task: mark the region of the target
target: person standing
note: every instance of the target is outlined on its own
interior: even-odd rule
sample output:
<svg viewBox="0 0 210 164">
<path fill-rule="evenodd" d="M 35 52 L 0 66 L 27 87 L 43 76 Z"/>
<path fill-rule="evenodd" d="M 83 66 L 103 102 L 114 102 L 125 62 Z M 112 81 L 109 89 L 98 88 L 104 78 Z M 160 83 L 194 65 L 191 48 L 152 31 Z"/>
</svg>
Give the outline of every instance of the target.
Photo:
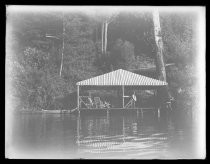
<svg viewBox="0 0 210 164">
<path fill-rule="evenodd" d="M 134 101 L 134 109 L 135 107 L 135 103 L 137 100 L 135 93 L 135 90 L 132 96 L 132 97 Z"/>
</svg>

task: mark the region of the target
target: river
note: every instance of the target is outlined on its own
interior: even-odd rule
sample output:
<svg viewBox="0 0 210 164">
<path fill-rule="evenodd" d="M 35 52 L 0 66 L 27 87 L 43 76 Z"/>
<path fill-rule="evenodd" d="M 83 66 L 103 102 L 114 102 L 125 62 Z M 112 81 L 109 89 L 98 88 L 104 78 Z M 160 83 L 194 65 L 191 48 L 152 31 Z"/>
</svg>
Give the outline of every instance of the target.
<svg viewBox="0 0 210 164">
<path fill-rule="evenodd" d="M 160 113 L 160 117 L 158 117 L 157 113 L 149 109 L 143 111 L 143 114 L 135 110 L 126 112 L 127 111 L 114 112 L 116 111 L 104 112 L 82 112 L 79 114 L 39 114 L 16 114 L 14 118 L 14 123 L 12 133 L 12 144 L 19 158 L 56 158 L 73 159 L 77 158 L 116 159 L 148 159 L 189 158 L 193 158 L 195 154 L 195 145 L 192 124 L 192 122 L 187 114 L 182 110 L 165 110 Z"/>
</svg>

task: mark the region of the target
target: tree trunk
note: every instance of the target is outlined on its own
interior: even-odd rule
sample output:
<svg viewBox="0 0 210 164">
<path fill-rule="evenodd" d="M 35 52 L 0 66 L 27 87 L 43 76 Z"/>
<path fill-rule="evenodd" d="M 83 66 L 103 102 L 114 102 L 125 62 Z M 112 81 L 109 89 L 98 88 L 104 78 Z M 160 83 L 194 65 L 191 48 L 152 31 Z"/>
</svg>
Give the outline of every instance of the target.
<svg viewBox="0 0 210 164">
<path fill-rule="evenodd" d="M 164 61 L 163 54 L 163 43 L 161 35 L 161 30 L 159 17 L 159 13 L 156 9 L 153 13 L 154 30 L 155 41 L 157 46 L 157 52 L 156 61 L 157 71 L 159 75 L 159 79 L 163 81 L 166 81 L 166 74 Z"/>
<path fill-rule="evenodd" d="M 63 32 L 62 45 L 62 56 L 61 60 L 60 73 L 59 74 L 61 78 L 63 66 L 63 62 L 64 50 L 64 39 L 65 31 L 64 18 L 64 14 L 63 17 Z"/>
<path fill-rule="evenodd" d="M 110 18 L 106 18 L 102 24 L 102 54 L 106 56 L 107 60 L 108 58 L 107 51 L 107 47 L 108 37 L 107 39 L 108 35 L 108 27 L 109 23 L 113 21 L 114 20 Z M 113 70 L 113 67 L 111 63 L 107 64 L 109 63 L 106 63 L 108 67 L 109 64 L 111 70 Z"/>
<path fill-rule="evenodd" d="M 95 31 L 95 42 L 99 41 L 98 40 L 98 28 L 96 24 Z"/>
<path fill-rule="evenodd" d="M 156 64 L 156 68 L 159 78 L 159 80 L 165 81 L 166 83 L 166 73 L 164 60 L 163 51 L 163 42 L 161 34 L 161 30 L 159 14 L 158 10 L 155 10 L 153 13 L 154 31 L 155 40 L 157 48 Z M 170 100 L 172 97 L 170 93 L 167 85 L 164 89 L 159 89 L 159 90 L 158 94 L 161 95 L 157 97 L 159 97 L 161 102 L 164 101 L 169 98 Z"/>
<path fill-rule="evenodd" d="M 104 44 L 104 52 L 106 56 L 107 46 L 107 34 L 108 26 L 108 22 L 106 20 L 105 25 L 105 30 L 104 39 L 105 37 L 104 41 L 105 39 Z"/>
<path fill-rule="evenodd" d="M 104 52 L 104 21 L 102 24 L 102 34 L 101 41 L 102 43 L 101 42 L 102 46 L 102 55 Z"/>
</svg>

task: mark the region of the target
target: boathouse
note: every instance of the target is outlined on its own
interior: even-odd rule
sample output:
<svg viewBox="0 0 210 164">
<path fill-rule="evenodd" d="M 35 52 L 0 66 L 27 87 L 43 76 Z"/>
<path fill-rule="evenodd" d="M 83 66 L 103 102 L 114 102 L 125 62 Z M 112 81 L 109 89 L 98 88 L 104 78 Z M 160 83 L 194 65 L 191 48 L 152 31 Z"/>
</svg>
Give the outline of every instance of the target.
<svg viewBox="0 0 210 164">
<path fill-rule="evenodd" d="M 162 81 L 152 78 L 141 75 L 128 71 L 121 69 L 119 69 L 114 71 L 101 75 L 88 79 L 81 81 L 76 83 L 77 87 L 77 108 L 78 110 L 83 109 L 114 109 L 114 107 L 109 102 L 103 101 L 100 100 L 100 97 L 94 97 L 91 95 L 82 95 L 81 92 L 84 88 L 85 90 L 98 89 L 108 89 L 116 88 L 121 89 L 122 96 L 118 97 L 118 98 L 122 100 L 122 103 L 120 107 L 117 107 L 117 109 L 127 109 L 131 108 L 133 109 L 137 108 L 135 105 L 136 98 L 135 91 L 132 94 L 128 95 L 125 94 L 126 90 L 131 90 L 129 89 L 138 90 L 151 90 L 155 91 L 155 97 L 157 94 L 157 90 L 162 87 L 168 86 L 167 82 Z"/>
</svg>

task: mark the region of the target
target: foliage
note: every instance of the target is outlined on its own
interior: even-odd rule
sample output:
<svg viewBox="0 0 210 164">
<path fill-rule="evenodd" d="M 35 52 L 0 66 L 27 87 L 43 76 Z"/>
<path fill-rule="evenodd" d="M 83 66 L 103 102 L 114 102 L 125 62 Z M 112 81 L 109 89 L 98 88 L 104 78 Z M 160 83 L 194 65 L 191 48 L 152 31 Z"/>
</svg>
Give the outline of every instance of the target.
<svg viewBox="0 0 210 164">
<path fill-rule="evenodd" d="M 161 18 L 162 32 L 164 44 L 165 51 L 164 56 L 165 54 L 165 59 L 167 63 L 175 63 L 175 65 L 167 68 L 167 77 L 172 94 L 178 99 L 192 105 L 195 99 L 196 91 L 196 86 L 197 80 L 195 72 L 196 72 L 195 67 L 195 62 L 194 64 L 195 58 L 196 46 L 194 26 L 194 18 L 193 14 L 162 14 Z"/>
<path fill-rule="evenodd" d="M 195 34 L 193 20 L 193 16 L 186 14 L 188 15 L 178 14 L 170 14 L 172 15 L 167 14 L 162 16 L 162 22 L 161 20 L 163 40 L 165 44 L 164 44 L 166 51 L 166 60 L 177 62 L 184 65 L 194 61 L 195 51 Z"/>
<path fill-rule="evenodd" d="M 135 49 L 134 45 L 130 42 L 125 40 L 124 42 L 122 39 L 117 39 L 115 43 L 111 52 L 111 58 L 110 60 L 115 67 L 117 70 L 117 68 L 121 68 L 129 70 L 135 69 L 137 70 L 143 68 L 149 68 L 153 66 L 154 62 L 154 61 L 147 57 L 143 54 L 140 55 L 142 56 L 136 56 L 135 53 L 134 49 Z"/>
<path fill-rule="evenodd" d="M 31 15 L 19 14 L 23 16 L 13 22 L 13 26 L 18 27 L 11 32 L 15 40 L 12 45 L 14 49 L 14 54 L 10 61 L 12 66 L 14 64 L 10 72 L 14 75 L 11 80 L 14 92 L 13 91 L 13 96 L 19 98 L 22 106 L 31 109 L 47 109 L 55 103 L 55 99 L 66 96 L 67 95 L 75 90 L 75 84 L 77 81 L 92 77 L 97 73 L 97 69 L 93 65 L 96 53 L 95 43 L 91 39 L 92 34 L 93 32 L 91 23 L 86 20 L 84 16 L 72 15 L 63 16 L 61 12 L 56 15 L 49 13 L 43 13 L 45 14 Z M 62 46 L 61 41 L 63 37 L 65 42 L 64 53 L 64 70 L 62 76 L 59 76 L 59 71 L 61 60 L 61 52 Z M 45 34 L 55 35 L 58 39 L 54 39 L 46 38 Z M 66 31 L 63 36 L 62 25 L 63 20 Z M 45 22 L 43 18 L 47 18 Z M 17 17 L 15 15 L 11 18 Z M 51 27 L 48 25 L 54 25 Z"/>
<path fill-rule="evenodd" d="M 80 13 L 67 13 L 57 12 L 51 13 L 47 12 L 39 13 L 32 12 L 28 14 L 20 13 L 9 15 L 9 24 L 13 27 L 10 33 L 11 39 L 8 43 L 13 51 L 7 55 L 8 76 L 12 82 L 12 96 L 19 100 L 20 104 L 27 108 L 44 109 L 51 108 L 51 106 L 56 104 L 56 99 L 61 98 L 75 91 L 76 82 L 110 71 L 110 68 L 117 69 L 121 68 L 129 70 L 154 67 L 155 47 L 153 24 L 151 14 L 147 13 L 140 14 L 134 13 L 120 13 L 108 27 L 108 39 L 107 54 L 101 54 L 101 27 L 102 17 L 93 18 L 87 15 Z M 172 62 L 176 65 L 172 67 L 167 67 L 167 78 L 170 88 L 174 95 L 178 95 L 182 94 L 190 99 L 194 94 L 193 87 L 196 80 L 194 73 L 195 72 L 193 64 L 195 53 L 195 40 L 193 18 L 188 15 L 185 16 L 177 14 L 161 14 L 161 25 L 164 44 L 164 55 L 166 64 Z M 64 46 L 63 67 L 62 76 L 58 76 L 61 63 L 62 45 L 64 39 Z M 47 34 L 55 37 L 46 37 Z"/>
</svg>

